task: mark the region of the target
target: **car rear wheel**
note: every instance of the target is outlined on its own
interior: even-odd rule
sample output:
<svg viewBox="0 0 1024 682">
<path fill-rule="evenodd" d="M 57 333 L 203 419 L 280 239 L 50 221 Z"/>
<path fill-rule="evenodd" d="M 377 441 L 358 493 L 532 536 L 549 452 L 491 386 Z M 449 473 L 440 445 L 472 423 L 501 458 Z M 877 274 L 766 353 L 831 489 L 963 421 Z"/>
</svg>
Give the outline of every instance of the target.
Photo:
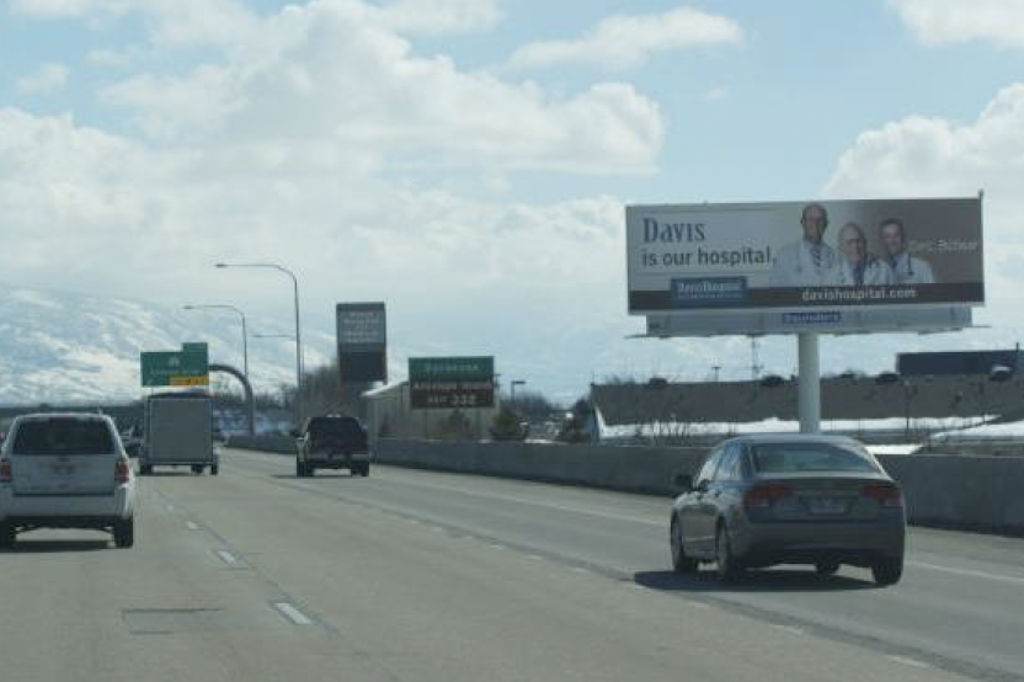
<svg viewBox="0 0 1024 682">
<path fill-rule="evenodd" d="M 670 526 L 670 546 L 673 569 L 678 573 L 691 573 L 696 571 L 698 567 L 698 561 L 686 555 L 683 543 L 682 530 L 677 518 L 674 513 Z"/>
<path fill-rule="evenodd" d="M 815 563 L 815 570 L 818 575 L 825 576 L 831 576 L 837 573 L 840 566 L 840 562 L 828 561 L 823 561 Z"/>
<path fill-rule="evenodd" d="M 16 539 L 16 530 L 13 524 L 6 522 L 0 522 L 0 547 L 6 548 L 10 548 L 14 546 Z"/>
<path fill-rule="evenodd" d="M 151 464 L 144 464 L 140 466 L 140 475 L 148 475 L 152 474 L 153 468 Z"/>
<path fill-rule="evenodd" d="M 734 556 L 725 523 L 720 523 L 716 535 L 716 567 L 719 578 L 725 583 L 734 583 L 741 579 L 743 574 L 743 567 L 739 560 Z"/>
<path fill-rule="evenodd" d="M 903 570 L 903 557 L 897 557 L 877 560 L 872 566 L 872 571 L 873 577 L 876 583 L 881 586 L 891 585 L 897 583 L 901 578 Z"/>
<path fill-rule="evenodd" d="M 202 474 L 204 466 L 200 465 L 192 465 L 191 467 L 191 471 L 195 474 Z"/>
<path fill-rule="evenodd" d="M 134 541 L 134 517 L 128 519 L 115 521 L 113 532 L 115 546 L 119 548 L 128 548 L 132 546 Z"/>
<path fill-rule="evenodd" d="M 218 475 L 219 471 L 219 465 L 213 464 L 215 465 L 211 465 L 210 470 L 210 474 L 214 476 Z"/>
</svg>

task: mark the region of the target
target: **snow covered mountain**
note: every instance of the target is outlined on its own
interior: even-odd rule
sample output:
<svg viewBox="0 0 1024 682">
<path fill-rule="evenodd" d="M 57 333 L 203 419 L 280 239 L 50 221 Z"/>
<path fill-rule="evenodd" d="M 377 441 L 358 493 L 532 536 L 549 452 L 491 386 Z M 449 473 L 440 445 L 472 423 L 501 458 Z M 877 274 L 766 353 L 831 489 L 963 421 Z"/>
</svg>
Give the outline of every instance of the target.
<svg viewBox="0 0 1024 682">
<path fill-rule="evenodd" d="M 234 318 L 205 311 L 188 311 L 162 304 L 71 293 L 4 286 L 0 288 L 0 404 L 23 404 L 129 400 L 143 396 L 140 377 L 140 351 L 177 350 L 183 341 L 208 341 L 211 361 L 243 367 L 240 330 Z M 256 392 L 273 392 L 282 384 L 294 384 L 294 345 L 290 339 L 249 340 L 250 377 Z M 306 367 L 326 363 L 333 353 L 333 338 L 323 333 L 304 331 Z M 283 321 L 249 319 L 249 327 L 267 334 L 288 334 L 291 330 Z"/>
<path fill-rule="evenodd" d="M 642 330 L 642 320 L 585 309 L 547 311 L 540 305 L 533 316 L 502 321 L 502 325 L 480 326 L 478 316 L 450 313 L 445 318 L 432 308 L 420 320 L 400 301 L 389 304 L 389 374 L 392 381 L 405 378 L 407 356 L 493 355 L 505 392 L 511 380 L 525 380 L 527 390 L 538 391 L 567 404 L 586 392 L 590 382 L 602 383 L 610 378 L 644 380 L 655 374 L 673 381 L 702 381 L 720 374 L 723 380 L 749 379 L 754 361 L 749 338 L 735 337 L 712 339 L 633 340 L 625 338 Z M 139 352 L 177 349 L 185 341 L 208 341 L 212 361 L 243 367 L 238 319 L 226 311 L 186 311 L 177 306 L 97 295 L 0 285 L 0 405 L 131 400 L 143 396 L 139 373 Z M 1012 348 L 1023 331 L 1008 325 L 957 334 L 930 335 L 894 334 L 822 338 L 822 373 L 853 369 L 873 373 L 894 368 L 895 353 L 918 350 Z M 294 345 L 290 338 L 256 339 L 249 336 L 250 377 L 256 392 L 275 392 L 283 384 L 294 384 Z M 796 371 L 796 340 L 779 336 L 761 339 L 757 357 L 760 373 L 789 374 Z M 308 322 L 302 330 L 307 371 L 331 361 L 335 355 L 333 330 L 316 329 Z M 291 334 L 291 317 L 271 319 L 247 318 L 250 333 Z M 232 381 L 215 374 L 211 380 L 233 386 Z"/>
</svg>

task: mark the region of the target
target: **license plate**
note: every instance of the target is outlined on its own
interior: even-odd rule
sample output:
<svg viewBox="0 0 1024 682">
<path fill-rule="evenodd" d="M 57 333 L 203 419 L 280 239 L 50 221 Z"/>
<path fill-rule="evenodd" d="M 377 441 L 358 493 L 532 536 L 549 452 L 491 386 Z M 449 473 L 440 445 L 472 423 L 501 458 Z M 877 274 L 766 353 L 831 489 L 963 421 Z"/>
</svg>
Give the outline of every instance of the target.
<svg viewBox="0 0 1024 682">
<path fill-rule="evenodd" d="M 818 497 L 814 498 L 810 498 L 808 502 L 808 507 L 810 512 L 816 514 L 842 514 L 846 512 L 847 508 L 847 502 L 845 498 L 833 497 Z"/>
</svg>

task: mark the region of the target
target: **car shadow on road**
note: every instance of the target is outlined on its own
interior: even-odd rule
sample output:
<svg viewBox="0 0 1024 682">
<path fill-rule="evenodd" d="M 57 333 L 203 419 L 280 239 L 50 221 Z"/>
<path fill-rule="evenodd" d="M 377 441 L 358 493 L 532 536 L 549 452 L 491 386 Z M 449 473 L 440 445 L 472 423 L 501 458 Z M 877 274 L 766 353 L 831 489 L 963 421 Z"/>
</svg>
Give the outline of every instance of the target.
<svg viewBox="0 0 1024 682">
<path fill-rule="evenodd" d="M 811 569 L 767 569 L 747 572 L 738 582 L 729 584 L 722 582 L 713 571 L 707 570 L 692 574 L 679 574 L 672 571 L 645 571 L 634 573 L 634 583 L 649 589 L 672 592 L 708 593 L 779 592 L 827 592 L 872 589 L 876 585 L 871 581 L 845 575 L 819 576 Z"/>
<path fill-rule="evenodd" d="M 182 471 L 175 470 L 171 471 L 155 471 L 145 474 L 137 473 L 136 475 L 141 478 L 160 477 L 188 477 L 199 476 L 200 474 L 187 470 Z"/>
<path fill-rule="evenodd" d="M 293 474 L 271 474 L 270 476 L 275 479 L 310 480 L 319 478 L 320 479 L 341 479 L 362 478 L 354 474 L 334 472 L 326 473 L 318 473 L 314 476 L 308 477 L 300 477 Z"/>
<path fill-rule="evenodd" d="M 111 541 L 102 539 L 90 540 L 23 540 L 19 538 L 13 547 L 0 549 L 1 554 L 32 554 L 63 553 L 95 551 L 108 549 L 112 547 Z"/>
</svg>

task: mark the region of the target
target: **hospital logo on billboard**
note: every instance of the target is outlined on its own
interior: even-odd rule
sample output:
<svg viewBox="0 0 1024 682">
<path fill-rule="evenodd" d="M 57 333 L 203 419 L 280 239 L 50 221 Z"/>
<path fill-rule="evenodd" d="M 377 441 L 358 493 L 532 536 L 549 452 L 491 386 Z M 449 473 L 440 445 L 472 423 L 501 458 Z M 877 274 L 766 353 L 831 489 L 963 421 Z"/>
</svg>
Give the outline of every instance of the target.
<svg viewBox="0 0 1024 682">
<path fill-rule="evenodd" d="M 672 298 L 675 306 L 679 308 L 739 306 L 746 304 L 747 298 L 747 281 L 745 277 L 702 277 L 673 279 L 671 283 Z"/>
</svg>

